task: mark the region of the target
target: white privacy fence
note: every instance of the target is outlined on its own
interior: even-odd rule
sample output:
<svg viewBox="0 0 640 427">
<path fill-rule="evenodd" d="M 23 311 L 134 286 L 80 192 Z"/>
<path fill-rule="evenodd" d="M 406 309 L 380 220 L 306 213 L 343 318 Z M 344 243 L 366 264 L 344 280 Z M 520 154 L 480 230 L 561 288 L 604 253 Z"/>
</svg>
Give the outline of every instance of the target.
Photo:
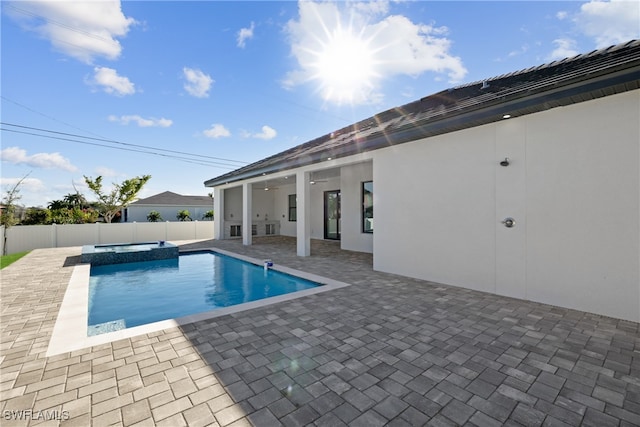
<svg viewBox="0 0 640 427">
<path fill-rule="evenodd" d="M 210 221 L 184 221 L 186 222 L 126 223 L 111 223 L 48 225 L 15 226 L 7 229 L 2 227 L 0 231 L 0 244 L 6 244 L 7 254 L 9 254 L 41 248 L 50 248 L 76 246 L 95 244 L 125 243 L 164 240 L 168 241 L 175 240 L 213 239 L 214 222 Z"/>
</svg>

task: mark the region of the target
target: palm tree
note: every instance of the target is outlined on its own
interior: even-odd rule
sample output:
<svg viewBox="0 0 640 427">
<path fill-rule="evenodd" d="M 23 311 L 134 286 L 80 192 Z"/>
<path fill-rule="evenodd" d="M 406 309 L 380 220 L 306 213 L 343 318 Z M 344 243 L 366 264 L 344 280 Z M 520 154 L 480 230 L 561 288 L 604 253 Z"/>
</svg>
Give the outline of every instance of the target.
<svg viewBox="0 0 640 427">
<path fill-rule="evenodd" d="M 84 207 L 88 205 L 88 201 L 86 199 L 81 193 L 77 192 L 74 194 L 75 193 L 70 193 L 65 196 L 64 195 L 63 201 L 69 205 L 71 207 Z"/>
<path fill-rule="evenodd" d="M 62 200 L 53 200 L 48 204 L 47 208 L 53 211 L 53 210 L 64 209 L 68 208 L 68 205 L 66 201 Z"/>
</svg>

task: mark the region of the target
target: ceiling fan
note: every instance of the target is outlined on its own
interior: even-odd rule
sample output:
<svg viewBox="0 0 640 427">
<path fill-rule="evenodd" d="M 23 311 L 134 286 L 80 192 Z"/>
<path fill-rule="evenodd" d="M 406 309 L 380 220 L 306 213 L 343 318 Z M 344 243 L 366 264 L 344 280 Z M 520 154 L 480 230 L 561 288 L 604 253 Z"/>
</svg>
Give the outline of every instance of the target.
<svg viewBox="0 0 640 427">
<path fill-rule="evenodd" d="M 317 183 L 323 182 L 327 182 L 329 180 L 325 179 L 314 179 L 313 175 L 313 171 L 311 174 L 310 172 L 310 179 L 309 183 L 312 185 L 313 185 Z"/>
<path fill-rule="evenodd" d="M 261 188 L 253 188 L 254 191 L 267 191 L 276 190 L 279 188 L 277 187 L 269 186 L 268 183 L 268 181 L 265 181 L 265 183 L 263 187 Z"/>
</svg>

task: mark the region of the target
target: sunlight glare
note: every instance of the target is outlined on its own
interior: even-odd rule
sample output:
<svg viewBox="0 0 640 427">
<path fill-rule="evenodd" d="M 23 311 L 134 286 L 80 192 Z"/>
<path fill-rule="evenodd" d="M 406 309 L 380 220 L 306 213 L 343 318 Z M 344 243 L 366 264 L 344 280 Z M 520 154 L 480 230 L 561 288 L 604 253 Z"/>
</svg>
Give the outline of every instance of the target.
<svg viewBox="0 0 640 427">
<path fill-rule="evenodd" d="M 373 86 L 373 79 L 376 75 L 373 51 L 366 40 L 361 36 L 354 34 L 351 29 L 345 30 L 337 28 L 322 45 L 321 51 L 317 52 L 316 72 L 314 78 L 320 81 L 320 90 L 325 100 L 341 103 L 359 103 L 366 99 Z"/>
</svg>

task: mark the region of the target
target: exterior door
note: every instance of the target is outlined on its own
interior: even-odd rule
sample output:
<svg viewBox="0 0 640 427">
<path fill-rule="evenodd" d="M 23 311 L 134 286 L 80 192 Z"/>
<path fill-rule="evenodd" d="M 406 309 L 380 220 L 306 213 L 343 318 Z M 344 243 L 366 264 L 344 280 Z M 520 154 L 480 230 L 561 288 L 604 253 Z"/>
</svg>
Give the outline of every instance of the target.
<svg viewBox="0 0 640 427">
<path fill-rule="evenodd" d="M 324 238 L 332 240 L 340 240 L 341 236 L 340 224 L 341 220 L 340 207 L 340 190 L 324 191 Z"/>
</svg>

